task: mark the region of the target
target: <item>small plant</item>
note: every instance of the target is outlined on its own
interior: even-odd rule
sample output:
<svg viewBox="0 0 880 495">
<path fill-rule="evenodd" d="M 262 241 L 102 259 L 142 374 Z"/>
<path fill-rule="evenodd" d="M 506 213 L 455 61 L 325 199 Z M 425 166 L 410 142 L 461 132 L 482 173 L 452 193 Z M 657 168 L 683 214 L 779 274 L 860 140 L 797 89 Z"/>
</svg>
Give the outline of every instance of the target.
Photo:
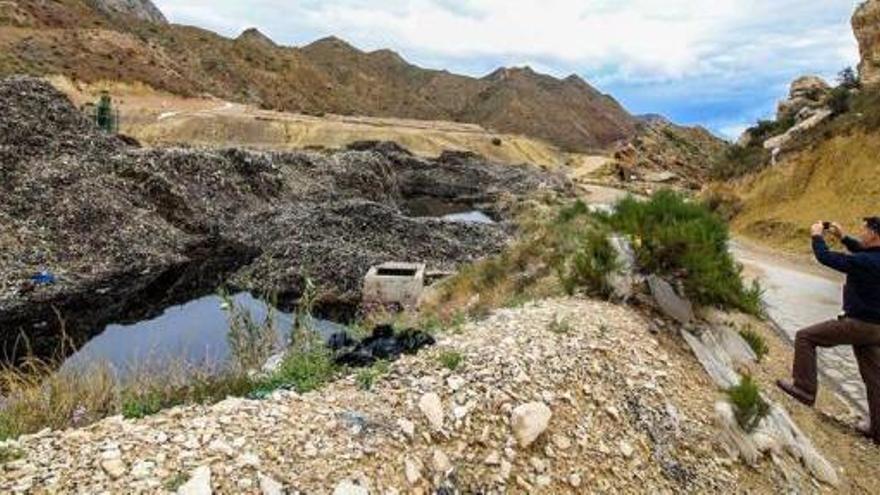
<svg viewBox="0 0 880 495">
<path fill-rule="evenodd" d="M 460 352 L 454 351 L 445 351 L 439 355 L 439 359 L 440 363 L 446 368 L 451 371 L 454 371 L 458 369 L 462 363 L 464 359 Z"/>
<path fill-rule="evenodd" d="M 559 319 L 558 317 L 554 317 L 554 318 L 548 325 L 548 329 L 551 333 L 563 335 L 573 333 L 573 327 L 568 319 Z"/>
<path fill-rule="evenodd" d="M 7 463 L 20 459 L 24 456 L 24 452 L 20 449 L 7 446 L 0 446 L 0 466 Z"/>
<path fill-rule="evenodd" d="M 278 370 L 269 377 L 258 383 L 251 395 L 260 397 L 279 389 L 293 389 L 300 393 L 310 392 L 319 388 L 331 380 L 337 374 L 338 369 L 333 360 L 329 350 L 322 346 L 316 346 L 310 349 L 293 351 L 288 353 Z"/>
<path fill-rule="evenodd" d="M 389 372 L 389 363 L 386 361 L 379 361 L 370 368 L 366 368 L 359 371 L 355 377 L 355 382 L 361 390 L 370 391 L 377 380 Z"/>
<path fill-rule="evenodd" d="M 740 384 L 727 390 L 726 394 L 733 408 L 738 423 L 745 432 L 753 432 L 764 418 L 769 414 L 770 409 L 769 404 L 765 401 L 761 395 L 760 388 L 751 376 L 746 375 L 741 379 Z"/>
<path fill-rule="evenodd" d="M 227 336 L 231 355 L 238 370 L 243 372 L 260 367 L 278 346 L 278 334 L 275 327 L 275 316 L 273 306 L 269 304 L 269 310 L 263 322 L 256 321 L 249 310 L 238 306 L 229 294 L 221 292 L 220 296 L 223 301 L 223 308 L 227 313 L 229 328 Z"/>
<path fill-rule="evenodd" d="M 164 486 L 166 490 L 173 493 L 178 491 L 181 487 L 189 481 L 189 475 L 185 473 L 178 473 L 165 481 Z"/>
<path fill-rule="evenodd" d="M 140 419 L 157 413 L 163 409 L 169 406 L 158 393 L 147 393 L 146 395 L 140 396 L 130 396 L 123 401 L 122 408 L 122 414 L 125 419 Z"/>
<path fill-rule="evenodd" d="M 748 344 L 756 355 L 758 362 L 761 362 L 766 355 L 769 354 L 769 347 L 764 337 L 760 334 L 750 327 L 740 330 L 739 334 Z"/>
</svg>

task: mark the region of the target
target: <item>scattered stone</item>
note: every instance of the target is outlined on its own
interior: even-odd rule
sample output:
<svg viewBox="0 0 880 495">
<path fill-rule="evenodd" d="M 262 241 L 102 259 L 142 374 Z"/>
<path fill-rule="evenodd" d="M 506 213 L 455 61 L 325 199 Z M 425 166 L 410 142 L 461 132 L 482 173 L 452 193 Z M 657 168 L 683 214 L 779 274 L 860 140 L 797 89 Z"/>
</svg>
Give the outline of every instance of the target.
<svg viewBox="0 0 880 495">
<path fill-rule="evenodd" d="M 422 396 L 419 402 L 419 408 L 434 431 L 438 431 L 442 430 L 444 422 L 444 415 L 442 403 L 440 397 L 435 393 L 427 393 Z"/>
<path fill-rule="evenodd" d="M 582 483 L 582 479 L 579 473 L 574 473 L 569 476 L 568 482 L 571 487 L 575 488 L 579 488 Z"/>
<path fill-rule="evenodd" d="M 398 425 L 405 436 L 409 439 L 414 438 L 415 432 L 415 424 L 411 421 L 402 418 L 398 420 Z"/>
<path fill-rule="evenodd" d="M 101 465 L 104 471 L 113 479 L 117 479 L 123 476 L 127 471 L 127 466 L 121 459 L 115 458 L 113 459 L 106 459 L 101 462 Z"/>
<path fill-rule="evenodd" d="M 258 475 L 259 480 L 260 488 L 262 495 L 283 495 L 284 492 L 282 484 L 270 477 L 261 473 Z"/>
<path fill-rule="evenodd" d="M 450 473 L 453 468 L 451 462 L 446 454 L 439 448 L 435 448 L 433 451 L 432 462 L 434 471 L 439 474 L 446 475 Z"/>
<path fill-rule="evenodd" d="M 179 495 L 212 495 L 213 491 L 211 485 L 211 478 L 212 474 L 210 466 L 200 466 L 193 471 L 188 481 L 181 486 L 176 493 Z"/>
<path fill-rule="evenodd" d="M 405 476 L 407 481 L 410 485 L 414 485 L 419 482 L 422 478 L 421 469 L 419 465 L 414 460 L 410 458 L 406 458 L 404 462 Z"/>
<path fill-rule="evenodd" d="M 623 457 L 628 459 L 631 458 L 634 452 L 634 449 L 631 444 L 625 441 L 621 441 L 619 445 L 620 451 Z"/>
<path fill-rule="evenodd" d="M 513 432 L 520 447 L 525 448 L 529 447 L 547 428 L 553 413 L 546 404 L 535 402 L 519 406 L 513 411 L 511 421 Z"/>
<path fill-rule="evenodd" d="M 337 484 L 333 492 L 333 495 L 369 495 L 369 490 L 364 487 L 354 483 L 348 480 L 343 480 Z"/>
</svg>

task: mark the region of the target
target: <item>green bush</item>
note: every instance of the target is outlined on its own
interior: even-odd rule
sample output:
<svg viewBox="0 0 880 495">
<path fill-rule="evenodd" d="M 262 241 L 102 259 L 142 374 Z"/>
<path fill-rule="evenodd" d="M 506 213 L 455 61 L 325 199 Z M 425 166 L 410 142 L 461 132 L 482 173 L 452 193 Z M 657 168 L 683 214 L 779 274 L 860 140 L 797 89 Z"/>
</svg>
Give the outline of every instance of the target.
<svg viewBox="0 0 880 495">
<path fill-rule="evenodd" d="M 619 202 L 615 212 L 605 218 L 613 230 L 627 234 L 633 239 L 638 266 L 645 272 L 682 277 L 688 297 L 700 304 L 739 309 L 753 315 L 762 315 L 761 290 L 759 286 L 745 287 L 741 277 L 742 267 L 736 263 L 728 249 L 729 233 L 727 225 L 703 204 L 689 201 L 684 195 L 670 191 L 659 191 L 647 201 L 639 201 L 631 197 Z"/>
<path fill-rule="evenodd" d="M 739 332 L 741 336 L 749 345 L 757 357 L 758 362 L 761 362 L 766 355 L 769 354 L 769 347 L 764 337 L 751 328 L 747 328 Z"/>
<path fill-rule="evenodd" d="M 754 431 L 764 417 L 769 414 L 770 408 L 768 404 L 761 396 L 760 389 L 758 385 L 751 376 L 745 375 L 738 385 L 727 390 L 726 394 L 733 408 L 737 421 L 744 431 L 749 432 Z"/>
<path fill-rule="evenodd" d="M 842 86 L 838 86 L 831 91 L 828 102 L 829 107 L 835 116 L 849 112 L 851 107 L 851 93 L 849 88 Z"/>
<path fill-rule="evenodd" d="M 744 147 L 737 144 L 734 144 L 727 149 L 720 159 L 715 162 L 710 170 L 710 175 L 713 179 L 720 180 L 727 180 L 736 178 L 755 173 L 767 167 L 771 162 L 771 156 L 769 151 L 764 149 L 762 145 Z"/>
<path fill-rule="evenodd" d="M 441 364 L 446 368 L 451 371 L 455 371 L 459 368 L 464 359 L 460 352 L 454 351 L 444 351 L 438 358 Z"/>
<path fill-rule="evenodd" d="M 389 372 L 389 363 L 386 361 L 379 361 L 370 368 L 361 369 L 355 376 L 355 381 L 359 389 L 366 391 L 372 390 L 373 386 L 377 380 Z"/>
</svg>

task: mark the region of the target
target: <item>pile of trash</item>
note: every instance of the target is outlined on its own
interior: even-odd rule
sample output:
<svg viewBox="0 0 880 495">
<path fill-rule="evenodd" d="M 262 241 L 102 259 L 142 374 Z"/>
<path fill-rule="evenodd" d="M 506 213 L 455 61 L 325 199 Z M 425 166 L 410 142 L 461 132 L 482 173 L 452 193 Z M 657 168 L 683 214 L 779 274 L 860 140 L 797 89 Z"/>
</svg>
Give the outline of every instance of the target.
<svg viewBox="0 0 880 495">
<path fill-rule="evenodd" d="M 371 265 L 391 261 L 419 261 L 444 270 L 499 251 L 510 236 L 510 225 L 476 225 L 408 217 L 401 209 L 408 197 L 426 196 L 485 206 L 541 190 L 568 191 L 567 179 L 532 168 L 492 164 L 472 154 L 448 153 L 434 160 L 420 159 L 392 143 L 363 143 L 354 149 L 335 152 L 260 152 L 237 149 L 209 150 L 188 148 L 140 149 L 101 131 L 64 96 L 41 79 L 17 77 L 0 81 L 0 227 L 0 324 L 11 335 L 55 334 L 53 305 L 64 314 L 69 332 L 110 319 L 133 301 L 161 305 L 153 299 L 165 297 L 171 287 L 196 291 L 215 290 L 218 275 L 234 284 L 233 288 L 273 294 L 287 303 L 299 296 L 304 276 L 310 277 L 330 301 L 359 301 L 361 280 Z M 29 278 L 41 272 L 52 273 L 52 283 L 34 284 Z M 91 308 L 87 323 L 80 323 L 74 314 L 83 307 Z M 213 263 L 214 251 L 223 251 L 223 263 Z"/>
</svg>

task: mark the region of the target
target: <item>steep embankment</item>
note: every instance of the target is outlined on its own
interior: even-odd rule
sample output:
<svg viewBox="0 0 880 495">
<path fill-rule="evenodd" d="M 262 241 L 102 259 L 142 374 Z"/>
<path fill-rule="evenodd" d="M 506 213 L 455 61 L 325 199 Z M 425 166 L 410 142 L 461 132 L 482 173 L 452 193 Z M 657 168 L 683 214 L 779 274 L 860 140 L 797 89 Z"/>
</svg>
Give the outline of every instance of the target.
<svg viewBox="0 0 880 495">
<path fill-rule="evenodd" d="M 71 0 L 56 2 L 19 0 L 3 2 L 0 8 L 0 75 L 23 73 L 39 75 L 61 74 L 87 82 L 106 80 L 139 82 L 180 95 L 192 96 L 208 93 L 224 99 L 288 111 L 452 121 L 477 123 L 495 131 L 539 137 L 571 151 L 601 150 L 635 135 L 637 120 L 611 97 L 601 93 L 576 76 L 560 80 L 525 69 L 501 69 L 482 79 L 415 67 L 390 50 L 363 52 L 336 38 L 324 39 L 301 48 L 279 46 L 253 29 L 232 40 L 199 28 L 144 21 L 150 9 L 136 9 L 137 17 L 128 16 L 122 2 L 101 2 L 106 8 L 93 8 L 90 2 Z"/>
<path fill-rule="evenodd" d="M 802 77 L 793 82 L 787 99 L 782 101 L 775 121 L 762 122 L 744 134 L 738 148 L 740 161 L 729 166 L 733 176 L 739 170 L 748 174 L 721 187 L 733 203 L 731 211 L 737 212 L 733 224 L 737 231 L 758 241 L 796 251 L 806 251 L 809 226 L 818 220 L 835 220 L 852 229 L 860 227 L 861 218 L 880 213 L 880 184 L 877 180 L 880 169 L 880 87 L 877 75 L 878 32 L 880 28 L 880 1 L 870 0 L 857 9 L 852 23 L 863 56 L 858 75 L 844 73 L 838 86 L 833 88 L 816 76 Z"/>
<path fill-rule="evenodd" d="M 743 210 L 732 223 L 735 229 L 752 238 L 796 251 L 805 251 L 808 247 L 807 239 L 809 226 L 821 219 L 841 221 L 848 228 L 855 229 L 861 226 L 861 218 L 880 213 L 880 183 L 877 179 L 880 174 L 880 133 L 856 132 L 824 139 L 810 148 L 787 157 L 782 163 L 746 180 L 739 186 L 743 202 Z"/>
</svg>

